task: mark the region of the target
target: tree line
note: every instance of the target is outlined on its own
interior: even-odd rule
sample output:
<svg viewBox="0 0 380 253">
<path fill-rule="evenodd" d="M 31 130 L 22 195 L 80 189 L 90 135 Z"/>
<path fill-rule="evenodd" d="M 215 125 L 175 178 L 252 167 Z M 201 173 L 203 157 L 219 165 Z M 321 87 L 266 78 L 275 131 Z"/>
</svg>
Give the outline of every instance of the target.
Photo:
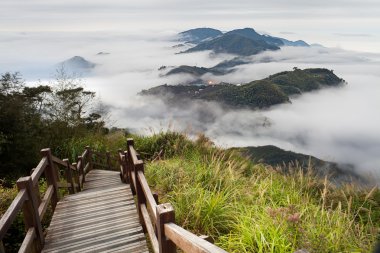
<svg viewBox="0 0 380 253">
<path fill-rule="evenodd" d="M 97 133 L 106 131 L 102 110 L 96 100 L 96 93 L 85 89 L 83 80 L 73 75 L 67 74 L 64 69 L 59 69 L 56 74 L 54 80 L 47 83 L 39 82 L 36 86 L 28 87 L 20 74 L 7 72 L 1 75 L 0 80 L 0 176 L 1 182 L 9 182 L 21 175 L 28 173 L 39 159 L 39 149 L 50 146 L 58 155 L 63 144 L 72 138 L 83 136 L 90 133 Z"/>
</svg>

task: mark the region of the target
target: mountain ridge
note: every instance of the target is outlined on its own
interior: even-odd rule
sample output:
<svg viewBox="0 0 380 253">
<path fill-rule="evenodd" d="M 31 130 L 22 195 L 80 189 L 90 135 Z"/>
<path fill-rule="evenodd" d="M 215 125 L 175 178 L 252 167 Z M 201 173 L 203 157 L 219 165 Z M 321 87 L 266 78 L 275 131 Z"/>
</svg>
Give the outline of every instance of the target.
<svg viewBox="0 0 380 253">
<path fill-rule="evenodd" d="M 225 83 L 208 85 L 162 85 L 141 91 L 139 95 L 151 95 L 161 97 L 168 97 L 168 95 L 173 95 L 173 99 L 167 99 L 175 101 L 186 99 L 193 100 L 199 99 L 209 101 L 214 101 L 233 108 L 235 107 L 239 108 L 246 107 L 252 109 L 260 109 L 267 108 L 276 104 L 289 103 L 291 95 L 296 95 L 330 86 L 332 87 L 337 86 L 345 82 L 345 81 L 334 74 L 332 70 L 322 69 L 319 68 L 302 70 L 294 67 L 293 71 L 285 71 L 274 74 L 260 80 L 256 80 L 242 85 L 237 85 Z"/>
</svg>

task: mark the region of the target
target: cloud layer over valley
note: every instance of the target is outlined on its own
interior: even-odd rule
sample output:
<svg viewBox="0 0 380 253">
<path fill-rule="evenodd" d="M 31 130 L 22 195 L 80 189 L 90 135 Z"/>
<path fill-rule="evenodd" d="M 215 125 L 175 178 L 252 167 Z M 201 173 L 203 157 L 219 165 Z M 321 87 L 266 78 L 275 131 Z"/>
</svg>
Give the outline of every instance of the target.
<svg viewBox="0 0 380 253">
<path fill-rule="evenodd" d="M 313 155 L 325 160 L 341 163 L 352 163 L 359 170 L 373 173 L 379 177 L 380 161 L 380 135 L 378 129 L 380 129 L 380 55 L 373 53 L 363 53 L 334 48 L 313 47 L 307 48 L 284 47 L 280 50 L 251 56 L 252 64 L 236 66 L 236 71 L 224 76 L 208 76 L 204 78 L 217 82 L 223 81 L 237 84 L 264 78 L 269 75 L 296 67 L 300 68 L 319 67 L 331 69 L 340 77 L 346 80 L 348 84 L 339 88 L 330 88 L 292 98 L 292 103 L 273 107 L 264 111 L 236 110 L 228 110 L 215 103 L 197 101 L 192 103 L 183 102 L 181 107 L 168 104 L 157 98 L 136 96 L 139 91 L 163 84 L 179 84 L 192 79 L 188 75 L 174 75 L 167 77 L 159 77 L 166 72 L 157 70 L 161 66 L 177 66 L 185 64 L 190 66 L 211 67 L 227 59 L 233 59 L 234 55 L 216 55 L 205 52 L 186 54 L 174 54 L 184 49 L 171 47 L 177 43 L 173 39 L 174 31 L 165 31 L 159 34 L 123 34 L 110 32 L 102 35 L 95 33 L 64 33 L 55 35 L 56 43 L 47 43 L 50 33 L 35 33 L 21 34 L 1 40 L 1 46 L 13 49 L 1 52 L 0 68 L 2 72 L 20 70 L 32 86 L 37 78 L 50 79 L 52 75 L 46 75 L 47 70 L 52 71 L 54 64 L 78 54 L 97 64 L 92 76 L 85 78 L 88 89 L 96 91 L 111 114 L 111 126 L 124 127 L 143 133 L 165 129 L 170 125 L 174 129 L 187 131 L 191 134 L 203 132 L 217 144 L 225 147 L 240 146 L 275 145 L 285 149 Z M 111 54 L 97 55 L 98 52 L 106 52 Z"/>
</svg>

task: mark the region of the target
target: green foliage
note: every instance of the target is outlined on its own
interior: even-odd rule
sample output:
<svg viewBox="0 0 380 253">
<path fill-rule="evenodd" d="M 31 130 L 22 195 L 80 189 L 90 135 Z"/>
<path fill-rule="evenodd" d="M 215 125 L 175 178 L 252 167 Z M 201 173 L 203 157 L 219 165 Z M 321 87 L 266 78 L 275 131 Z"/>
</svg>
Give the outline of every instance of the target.
<svg viewBox="0 0 380 253">
<path fill-rule="evenodd" d="M 173 157 L 173 155 L 181 153 L 190 148 L 194 145 L 181 134 L 177 132 L 167 131 L 169 132 L 163 132 L 155 133 L 149 136 L 129 135 L 129 137 L 133 137 L 136 143 L 138 143 L 137 150 L 141 156 L 143 160 L 165 159 L 168 158 Z"/>
<path fill-rule="evenodd" d="M 378 209 L 380 201 L 379 189 L 368 190 L 346 185 L 339 187 L 332 185 L 327 181 L 321 181 L 313 175 L 304 173 L 300 168 L 292 173 L 284 175 L 271 167 L 255 164 L 231 150 L 225 151 L 211 146 L 203 137 L 197 142 L 191 142 L 185 139 L 186 144 L 181 148 L 171 149 L 170 155 L 163 160 L 154 159 L 163 146 L 154 144 L 158 137 L 138 138 L 136 143 L 138 150 L 150 150 L 145 156 L 153 161 L 146 166 L 146 175 L 150 184 L 159 194 L 161 203 L 171 202 L 175 209 L 177 223 L 198 234 L 208 234 L 216 240 L 216 244 L 230 252 L 293 252 L 302 248 L 312 252 L 367 252 L 372 249 L 379 231 Z M 170 134 L 160 133 L 160 138 L 166 139 L 166 143 L 175 143 L 179 136 Z"/>
<path fill-rule="evenodd" d="M 39 151 L 43 148 L 49 147 L 61 154 L 60 150 L 66 149 L 62 145 L 62 143 L 68 143 L 72 139 L 76 139 L 93 134 L 94 135 L 102 132 L 104 128 L 104 123 L 101 116 L 93 107 L 94 92 L 84 90 L 82 81 L 74 77 L 71 77 L 62 70 L 57 74 L 56 81 L 47 85 L 41 84 L 36 87 L 26 87 L 18 72 L 14 74 L 8 73 L 1 75 L 0 82 L 0 178 L 10 180 L 15 179 L 22 175 L 26 175 L 36 164 L 40 158 Z"/>
<path fill-rule="evenodd" d="M 336 85 L 344 82 L 344 80 L 338 77 L 330 70 L 320 68 L 310 69 L 306 69 L 302 70 L 295 67 L 293 71 L 289 71 L 281 72 L 270 76 L 266 79 L 280 86 L 288 95 L 297 94 L 301 92 L 305 92 L 319 89 L 322 85 L 327 86 L 336 86 Z"/>
<path fill-rule="evenodd" d="M 223 101 L 227 105 L 235 107 L 243 107 L 247 106 L 253 108 L 264 108 L 273 105 L 282 103 L 289 102 L 289 98 L 274 84 L 267 81 L 255 81 L 248 84 L 240 86 L 231 85 L 227 85 L 222 88 L 209 91 L 201 92 L 199 96 L 200 99 L 219 101 Z"/>
<path fill-rule="evenodd" d="M 194 47 L 187 50 L 183 53 L 198 52 L 196 51 L 212 50 L 216 53 L 227 53 L 246 56 L 257 54 L 263 51 L 268 50 L 276 50 L 280 49 L 277 46 L 271 45 L 262 40 L 254 40 L 245 36 L 238 34 L 225 34 L 225 35 L 215 38 L 209 41 L 202 42 Z"/>
<path fill-rule="evenodd" d="M 332 71 L 325 69 L 307 69 L 301 70 L 296 68 L 292 71 L 281 72 L 264 79 L 250 82 L 239 86 L 235 85 L 222 83 L 215 85 L 205 85 L 201 86 L 189 85 L 182 85 L 172 86 L 164 85 L 155 87 L 141 92 L 142 95 L 149 95 L 168 96 L 168 94 L 174 95 L 167 100 L 174 103 L 188 99 L 199 99 L 218 102 L 226 105 L 230 107 L 247 107 L 251 109 L 266 108 L 278 104 L 290 102 L 289 95 L 299 94 L 321 88 L 325 86 L 338 86 L 345 81 L 335 75 Z"/>
</svg>

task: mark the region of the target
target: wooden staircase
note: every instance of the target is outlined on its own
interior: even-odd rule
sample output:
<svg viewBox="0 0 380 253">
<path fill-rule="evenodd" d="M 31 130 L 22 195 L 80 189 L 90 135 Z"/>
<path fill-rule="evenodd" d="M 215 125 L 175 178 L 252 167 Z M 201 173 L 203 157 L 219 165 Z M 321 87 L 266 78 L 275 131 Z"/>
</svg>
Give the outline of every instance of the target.
<svg viewBox="0 0 380 253">
<path fill-rule="evenodd" d="M 64 197 L 57 205 L 45 238 L 45 244 L 42 252 L 106 252 L 149 252 L 147 246 L 146 240 L 139 219 L 130 186 L 122 183 L 119 172 L 99 170 L 92 170 L 86 176 L 86 180 L 82 192 Z"/>
<path fill-rule="evenodd" d="M 174 209 L 170 203 L 158 204 L 158 195 L 152 193 L 144 174 L 144 163 L 135 149 L 133 139 L 128 139 L 126 151 L 119 150 L 117 157 L 119 169 L 114 168 L 115 164 L 109 152 L 103 153 L 94 151 L 88 147 L 78 158 L 76 163 L 70 163 L 67 159 L 61 160 L 51 154 L 50 149 L 41 150 L 42 158 L 30 176 L 21 178 L 16 182 L 19 192 L 8 209 L 0 219 L 0 253 L 7 252 L 2 241 L 12 223 L 22 211 L 25 227 L 25 237 L 18 252 L 134 252 L 175 253 L 179 247 L 183 252 L 200 253 L 227 253 L 222 249 L 194 234 L 175 224 L 175 216 Z M 46 214 L 49 209 L 53 213 L 49 227 L 44 231 L 42 221 L 48 219 Z M 40 178 L 44 175 L 46 182 L 46 192 L 40 193 Z M 59 188 L 65 189 L 69 194 L 60 199 Z M 148 248 L 147 239 L 150 243 Z"/>
</svg>

